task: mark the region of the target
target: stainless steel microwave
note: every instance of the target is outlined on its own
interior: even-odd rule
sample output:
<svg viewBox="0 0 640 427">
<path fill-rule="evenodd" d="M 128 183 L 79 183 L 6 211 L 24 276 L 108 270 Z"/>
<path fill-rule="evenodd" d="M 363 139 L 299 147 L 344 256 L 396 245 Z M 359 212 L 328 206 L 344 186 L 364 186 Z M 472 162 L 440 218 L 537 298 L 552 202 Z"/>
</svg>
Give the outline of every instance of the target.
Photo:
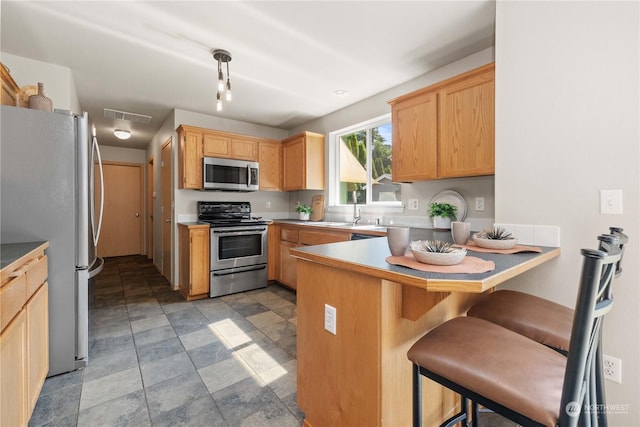
<svg viewBox="0 0 640 427">
<path fill-rule="evenodd" d="M 203 160 L 203 190 L 210 190 L 239 191 L 257 191 L 259 188 L 259 165 L 257 162 L 229 159 L 221 158 L 205 157 Z"/>
</svg>

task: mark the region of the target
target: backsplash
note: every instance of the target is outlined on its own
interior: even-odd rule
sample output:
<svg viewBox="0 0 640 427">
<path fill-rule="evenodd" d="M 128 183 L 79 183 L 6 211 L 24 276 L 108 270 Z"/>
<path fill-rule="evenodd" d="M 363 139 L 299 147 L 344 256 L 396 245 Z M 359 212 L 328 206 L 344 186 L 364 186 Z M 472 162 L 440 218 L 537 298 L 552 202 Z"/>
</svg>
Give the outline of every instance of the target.
<svg viewBox="0 0 640 427">
<path fill-rule="evenodd" d="M 533 245 L 557 247 L 560 246 L 560 226 L 537 225 L 515 224 L 510 224 L 496 223 L 495 225 L 502 228 L 510 232 L 518 239 L 518 243 L 528 245 Z"/>
</svg>

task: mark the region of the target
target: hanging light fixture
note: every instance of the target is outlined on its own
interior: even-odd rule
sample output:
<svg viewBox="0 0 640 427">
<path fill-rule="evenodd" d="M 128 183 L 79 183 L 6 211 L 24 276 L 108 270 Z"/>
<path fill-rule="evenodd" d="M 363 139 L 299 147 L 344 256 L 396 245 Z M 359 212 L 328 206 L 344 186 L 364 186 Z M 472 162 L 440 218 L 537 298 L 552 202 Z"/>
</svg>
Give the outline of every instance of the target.
<svg viewBox="0 0 640 427">
<path fill-rule="evenodd" d="M 231 87 L 229 69 L 229 63 L 232 59 L 231 55 L 228 51 L 220 49 L 213 49 L 211 52 L 218 65 L 218 73 L 217 94 L 216 111 L 222 111 L 222 93 L 226 91 L 226 100 L 230 102 L 232 98 L 231 91 Z M 227 80 L 226 78 L 226 85 L 222 68 L 222 63 L 226 63 Z"/>
</svg>

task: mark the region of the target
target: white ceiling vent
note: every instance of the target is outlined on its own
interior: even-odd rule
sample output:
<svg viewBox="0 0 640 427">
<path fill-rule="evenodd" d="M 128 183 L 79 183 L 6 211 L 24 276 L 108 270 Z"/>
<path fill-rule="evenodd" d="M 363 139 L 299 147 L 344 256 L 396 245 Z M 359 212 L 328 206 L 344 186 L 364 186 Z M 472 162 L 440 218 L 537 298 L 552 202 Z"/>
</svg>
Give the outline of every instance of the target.
<svg viewBox="0 0 640 427">
<path fill-rule="evenodd" d="M 104 117 L 107 118 L 126 120 L 145 124 L 149 124 L 152 118 L 151 116 L 127 112 L 104 108 Z"/>
</svg>

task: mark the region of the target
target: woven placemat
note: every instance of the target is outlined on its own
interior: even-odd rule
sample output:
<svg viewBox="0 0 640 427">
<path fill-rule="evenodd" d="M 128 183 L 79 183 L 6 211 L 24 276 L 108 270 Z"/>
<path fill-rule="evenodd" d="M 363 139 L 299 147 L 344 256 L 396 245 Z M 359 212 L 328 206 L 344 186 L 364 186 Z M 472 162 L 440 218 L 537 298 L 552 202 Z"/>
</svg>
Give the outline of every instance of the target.
<svg viewBox="0 0 640 427">
<path fill-rule="evenodd" d="M 495 266 L 494 262 L 471 256 L 466 255 L 461 263 L 449 266 L 435 265 L 422 263 L 416 260 L 413 254 L 409 253 L 404 256 L 390 256 L 386 258 L 387 262 L 394 265 L 398 265 L 421 271 L 439 273 L 482 273 L 494 270 Z"/>
<path fill-rule="evenodd" d="M 470 241 L 463 245 L 452 245 L 455 247 L 464 248 L 471 251 L 487 253 L 506 254 L 513 254 L 523 252 L 530 252 L 541 253 L 542 249 L 538 247 L 532 246 L 521 245 L 517 245 L 512 248 L 508 249 L 498 249 L 484 248 L 477 246 L 474 242 Z"/>
</svg>

